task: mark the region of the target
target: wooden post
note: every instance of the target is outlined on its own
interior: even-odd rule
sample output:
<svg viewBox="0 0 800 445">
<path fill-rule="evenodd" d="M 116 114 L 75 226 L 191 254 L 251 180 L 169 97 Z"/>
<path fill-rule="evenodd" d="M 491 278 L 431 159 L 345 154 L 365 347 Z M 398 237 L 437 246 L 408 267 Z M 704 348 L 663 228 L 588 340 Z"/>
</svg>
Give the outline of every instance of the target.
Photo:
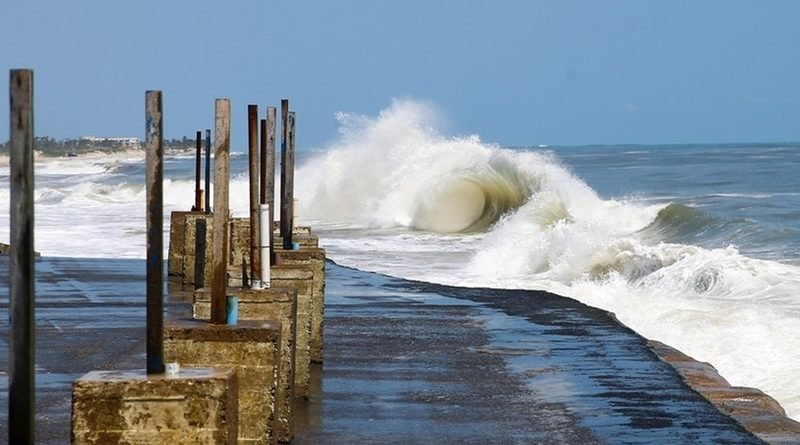
<svg viewBox="0 0 800 445">
<path fill-rule="evenodd" d="M 268 239 L 271 265 L 275 263 L 274 252 L 274 240 L 272 235 L 275 218 L 275 162 L 276 158 L 275 143 L 276 117 L 276 107 L 267 107 L 267 146 L 265 159 L 266 171 L 265 191 L 266 199 L 265 203 L 269 206 L 268 217 L 268 228 L 270 235 Z"/>
<path fill-rule="evenodd" d="M 260 136 L 259 140 L 260 152 L 259 158 L 260 164 L 260 176 L 259 199 L 259 204 L 266 204 L 266 200 L 267 178 L 266 179 L 267 171 L 267 119 L 261 119 L 259 130 Z"/>
<path fill-rule="evenodd" d="M 294 156 L 293 149 L 290 142 L 290 135 L 292 126 L 293 116 L 289 111 L 288 100 L 281 100 L 282 124 L 283 124 L 282 133 L 282 151 L 281 174 L 281 204 L 280 233 L 283 240 L 283 248 L 287 250 L 292 249 L 292 230 L 293 192 Z"/>
<path fill-rule="evenodd" d="M 146 300 L 147 316 L 147 340 L 146 345 L 148 374 L 162 374 L 164 370 L 163 345 L 163 116 L 162 95 L 161 91 L 146 91 L 146 140 L 145 144 L 146 156 L 147 250 L 147 268 L 146 272 L 147 290 Z"/>
<path fill-rule="evenodd" d="M 211 209 L 210 172 L 210 168 L 211 160 L 210 162 L 211 144 L 211 130 L 206 128 L 205 133 L 205 148 L 206 152 L 205 173 L 205 212 L 210 215 Z"/>
<path fill-rule="evenodd" d="M 201 151 L 202 137 L 202 131 L 196 131 L 196 151 L 195 174 L 195 202 L 193 210 L 196 211 L 202 211 L 203 200 L 202 200 L 201 177 L 201 167 L 202 155 Z"/>
<path fill-rule="evenodd" d="M 258 105 L 248 105 L 248 141 L 250 201 L 250 222 L 249 226 L 250 236 L 250 287 L 257 288 L 261 288 L 260 271 L 260 253 L 259 249 L 260 243 L 259 220 L 259 173 L 258 120 Z"/>
<path fill-rule="evenodd" d="M 9 443 L 34 445 L 35 423 L 34 417 L 35 405 L 35 325 L 34 310 L 35 306 L 34 233 L 34 191 L 33 158 L 34 125 L 33 112 L 33 71 L 24 69 L 10 71 L 10 138 L 9 142 L 10 162 L 10 297 L 9 381 L 9 405 L 8 432 Z"/>
<path fill-rule="evenodd" d="M 213 269 L 211 315 L 211 322 L 215 324 L 226 324 L 226 313 L 228 246 L 228 218 L 229 208 L 228 204 L 230 144 L 230 99 L 216 99 L 215 108 L 215 149 L 214 202 L 215 210 L 213 218 Z"/>
</svg>

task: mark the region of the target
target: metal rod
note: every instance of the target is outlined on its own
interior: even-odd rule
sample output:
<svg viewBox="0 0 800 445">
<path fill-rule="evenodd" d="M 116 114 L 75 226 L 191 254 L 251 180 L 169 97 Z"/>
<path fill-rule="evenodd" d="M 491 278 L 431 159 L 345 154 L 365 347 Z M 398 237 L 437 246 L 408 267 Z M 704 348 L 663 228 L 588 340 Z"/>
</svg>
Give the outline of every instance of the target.
<svg viewBox="0 0 800 445">
<path fill-rule="evenodd" d="M 206 218 L 197 218 L 195 222 L 195 289 L 205 287 L 205 271 L 206 257 L 207 233 Z"/>
<path fill-rule="evenodd" d="M 271 285 L 271 269 L 270 271 L 271 261 L 269 249 L 270 243 L 266 241 L 272 239 L 273 230 L 271 224 L 268 220 L 269 206 L 268 204 L 261 204 L 259 210 L 261 214 L 260 223 L 260 229 L 261 235 L 260 237 L 261 243 L 260 247 L 262 260 L 261 265 L 261 274 L 262 286 L 268 289 Z"/>
<path fill-rule="evenodd" d="M 202 211 L 202 207 L 203 203 L 202 200 L 201 177 L 201 167 L 202 155 L 201 151 L 202 137 L 202 131 L 196 131 L 196 152 L 195 175 L 195 203 L 193 211 Z"/>
<path fill-rule="evenodd" d="M 248 105 L 248 152 L 249 158 L 250 214 L 249 229 L 250 241 L 249 245 L 250 263 L 250 288 L 261 288 L 260 269 L 260 258 L 259 205 L 259 169 L 258 124 L 258 105 Z"/>
<path fill-rule="evenodd" d="M 293 178 L 294 170 L 293 161 L 294 157 L 292 151 L 290 139 L 293 115 L 289 111 L 289 107 L 288 100 L 281 100 L 282 126 L 282 139 L 281 143 L 282 147 L 281 178 L 281 201 L 280 232 L 283 242 L 283 248 L 289 251 L 292 247 L 292 229 L 293 191 Z"/>
<path fill-rule="evenodd" d="M 275 218 L 275 169 L 276 153 L 275 149 L 276 117 L 276 107 L 267 107 L 267 149 L 265 158 L 266 170 L 266 203 L 269 207 L 268 214 L 268 228 L 270 234 L 268 238 L 270 262 L 274 264 L 274 242 L 273 229 Z"/>
<path fill-rule="evenodd" d="M 210 161 L 211 145 L 211 130 L 206 128 L 205 133 L 205 148 L 206 152 L 205 173 L 205 213 L 210 214 L 212 210 L 211 205 L 210 176 L 211 177 L 210 171 L 211 159 Z"/>
<path fill-rule="evenodd" d="M 10 272 L 10 303 L 9 388 L 9 444 L 34 444 L 35 432 L 34 408 L 35 404 L 35 330 L 34 209 L 33 141 L 34 137 L 33 96 L 33 70 L 21 69 L 10 71 Z"/>
<path fill-rule="evenodd" d="M 213 268 L 211 314 L 211 322 L 215 324 L 225 324 L 227 320 L 226 308 L 228 249 L 228 217 L 229 209 L 228 204 L 230 145 L 230 99 L 216 99 L 215 108 L 215 151 L 214 202 L 215 210 L 213 218 Z"/>
<path fill-rule="evenodd" d="M 147 288 L 146 304 L 147 310 L 147 374 L 162 374 L 164 370 L 163 343 L 163 108 L 161 91 L 146 91 L 146 141 L 145 146 L 146 156 L 147 248 L 147 268 L 146 272 Z"/>
</svg>

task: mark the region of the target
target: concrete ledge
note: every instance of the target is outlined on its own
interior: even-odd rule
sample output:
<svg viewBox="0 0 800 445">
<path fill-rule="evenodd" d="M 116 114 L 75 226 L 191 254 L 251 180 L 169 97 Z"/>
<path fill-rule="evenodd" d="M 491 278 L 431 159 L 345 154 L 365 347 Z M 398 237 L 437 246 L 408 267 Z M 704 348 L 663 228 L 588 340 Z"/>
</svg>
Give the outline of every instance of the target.
<svg viewBox="0 0 800 445">
<path fill-rule="evenodd" d="M 165 361 L 179 363 L 181 367 L 230 367 L 237 371 L 239 387 L 239 444 L 274 444 L 277 440 L 276 398 L 279 392 L 278 379 L 280 372 L 281 326 L 278 321 L 242 321 L 234 326 L 212 324 L 196 320 L 171 320 L 164 324 L 164 351 Z"/>
<path fill-rule="evenodd" d="M 292 238 L 294 242 L 298 243 L 301 249 L 310 248 L 315 248 L 319 247 L 319 239 L 317 236 L 309 234 L 308 235 L 302 234 L 295 234 L 294 232 Z M 282 237 L 275 235 L 273 239 L 273 245 L 277 247 L 282 246 Z"/>
<path fill-rule="evenodd" d="M 311 235 L 311 226 L 294 226 L 293 229 L 293 234 L 304 235 Z M 273 232 L 279 233 L 280 229 L 280 221 L 273 221 Z"/>
<path fill-rule="evenodd" d="M 238 401 L 237 375 L 231 369 L 191 368 L 182 370 L 176 375 L 147 375 L 144 370 L 126 371 L 93 371 L 75 381 L 72 390 L 72 444 L 140 443 L 145 444 L 167 443 L 174 444 L 233 444 L 237 443 Z"/>
<path fill-rule="evenodd" d="M 297 329 L 297 293 L 293 288 L 272 288 L 266 289 L 256 289 L 228 288 L 227 295 L 238 296 L 239 320 L 278 320 L 281 324 L 281 366 L 279 378 L 279 385 L 280 391 L 277 395 L 278 441 L 287 442 L 292 440 L 294 433 L 294 425 L 293 421 L 295 352 Z M 206 320 L 210 318 L 211 289 L 203 288 L 194 292 L 193 315 L 195 319 Z"/>
<path fill-rule="evenodd" d="M 717 407 L 717 409 L 731 417 L 737 422 L 760 439 L 770 444 L 796 444 L 800 435 L 800 423 L 787 417 L 784 410 L 776 400 L 759 390 L 754 388 L 731 386 L 717 371 L 711 364 L 697 361 L 691 357 L 665 344 L 651 340 L 647 343 L 660 359 L 673 367 L 681 376 L 686 383 Z"/>
<path fill-rule="evenodd" d="M 326 254 L 324 249 L 316 248 L 305 248 L 300 250 L 289 250 L 275 249 L 276 265 L 310 265 L 313 271 L 313 282 L 311 304 L 311 316 L 310 339 L 309 345 L 311 363 L 323 363 L 324 331 L 324 301 L 326 277 L 325 272 L 325 266 Z"/>
</svg>

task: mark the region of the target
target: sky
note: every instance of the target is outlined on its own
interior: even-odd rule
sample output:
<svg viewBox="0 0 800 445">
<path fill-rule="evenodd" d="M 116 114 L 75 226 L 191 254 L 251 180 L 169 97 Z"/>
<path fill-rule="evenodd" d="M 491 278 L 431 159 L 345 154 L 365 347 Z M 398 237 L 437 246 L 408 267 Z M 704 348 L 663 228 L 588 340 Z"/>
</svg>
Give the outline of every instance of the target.
<svg viewBox="0 0 800 445">
<path fill-rule="evenodd" d="M 163 90 L 166 138 L 192 136 L 197 129 L 213 128 L 214 98 L 228 97 L 232 100 L 233 148 L 246 146 L 246 104 L 277 105 L 286 97 L 297 114 L 297 142 L 299 150 L 323 148 L 337 137 L 337 111 L 375 116 L 396 98 L 430 101 L 444 116 L 447 135 L 480 135 L 482 140 L 507 146 L 800 141 L 800 1 L 754 0 L 655 1 L 633 0 L 527 0 L 281 1 L 254 0 L 226 1 L 185 0 L 124 2 L 110 0 L 52 1 L 30 0 L 0 3 L 0 70 L 32 68 L 35 80 L 35 134 L 70 139 L 82 136 L 144 136 L 144 91 Z M 0 88 L 0 102 L 8 104 L 8 88 Z M 0 125 L 0 141 L 8 138 L 8 125 Z M 0 120 L 8 123 L 8 108 L 2 106 Z"/>
</svg>

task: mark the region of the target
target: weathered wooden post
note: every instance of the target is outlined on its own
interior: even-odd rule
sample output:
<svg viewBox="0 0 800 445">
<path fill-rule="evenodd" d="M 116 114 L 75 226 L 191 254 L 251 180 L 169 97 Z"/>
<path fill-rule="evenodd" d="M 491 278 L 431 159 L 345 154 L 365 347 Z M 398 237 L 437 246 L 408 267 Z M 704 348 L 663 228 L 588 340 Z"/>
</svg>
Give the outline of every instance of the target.
<svg viewBox="0 0 800 445">
<path fill-rule="evenodd" d="M 269 248 L 270 262 L 274 264 L 275 260 L 274 255 L 274 240 L 272 234 L 275 217 L 275 207 L 274 203 L 275 199 L 275 162 L 276 158 L 275 145 L 275 141 L 276 119 L 277 111 L 275 107 L 267 107 L 266 135 L 267 141 L 266 153 L 264 161 L 266 168 L 265 178 L 262 178 L 262 185 L 265 195 L 261 202 L 268 205 L 268 228 L 270 235 L 268 241 Z"/>
<path fill-rule="evenodd" d="M 249 230 L 250 242 L 250 287 L 258 289 L 262 287 L 260 265 L 260 253 L 259 198 L 259 180 L 260 170 L 259 166 L 258 125 L 258 105 L 248 105 L 248 142 L 250 198 L 249 202 L 250 208 Z"/>
<path fill-rule="evenodd" d="M 163 116 L 162 95 L 161 91 L 146 91 L 146 141 L 145 146 L 146 156 L 147 248 L 146 292 L 147 324 L 147 337 L 146 346 L 148 374 L 162 374 L 164 370 L 163 347 Z"/>
<path fill-rule="evenodd" d="M 211 147 L 211 130 L 206 128 L 205 133 L 205 148 L 206 152 L 205 173 L 205 212 L 210 215 L 211 209 L 210 172 L 210 167 L 211 163 L 210 159 Z"/>
<path fill-rule="evenodd" d="M 293 189 L 294 157 L 293 148 L 290 142 L 290 134 L 292 125 L 293 115 L 289 113 L 289 107 L 288 100 L 284 99 L 281 101 L 282 123 L 282 139 L 281 143 L 282 147 L 281 178 L 281 201 L 280 232 L 283 242 L 283 248 L 287 250 L 292 250 L 292 224 L 293 202 Z"/>
<path fill-rule="evenodd" d="M 291 225 L 288 232 L 294 234 L 294 229 L 297 225 L 297 218 L 299 214 L 298 205 L 298 200 L 294 198 L 294 174 L 295 164 L 296 142 L 296 133 L 295 128 L 296 120 L 296 116 L 295 112 L 289 112 L 289 136 L 288 145 L 289 143 L 288 151 L 290 160 L 289 164 L 291 168 L 289 187 L 291 195 L 291 217 L 290 215 Z"/>
<path fill-rule="evenodd" d="M 201 131 L 196 131 L 196 151 L 195 174 L 195 204 L 193 210 L 196 211 L 202 211 L 203 199 L 202 199 L 201 176 L 201 166 L 202 156 L 201 151 L 202 135 Z"/>
<path fill-rule="evenodd" d="M 260 119 L 259 135 L 260 133 L 259 142 L 260 153 L 259 155 L 260 173 L 259 204 L 266 204 L 266 200 L 267 162 L 266 158 L 267 146 L 267 119 Z"/>
<path fill-rule="evenodd" d="M 34 309 L 35 305 L 34 268 L 34 193 L 33 158 L 34 124 L 33 113 L 33 71 L 28 69 L 10 70 L 10 245 L 10 295 L 9 396 L 9 444 L 34 444 L 35 434 L 34 412 L 35 408 L 35 366 L 34 362 L 35 328 Z"/>
<path fill-rule="evenodd" d="M 228 248 L 228 217 L 229 209 L 228 202 L 229 186 L 230 132 L 230 99 L 216 99 L 215 108 L 215 147 L 214 204 L 215 210 L 213 218 L 213 271 L 211 309 L 211 322 L 215 324 L 226 324 L 226 303 Z"/>
</svg>

